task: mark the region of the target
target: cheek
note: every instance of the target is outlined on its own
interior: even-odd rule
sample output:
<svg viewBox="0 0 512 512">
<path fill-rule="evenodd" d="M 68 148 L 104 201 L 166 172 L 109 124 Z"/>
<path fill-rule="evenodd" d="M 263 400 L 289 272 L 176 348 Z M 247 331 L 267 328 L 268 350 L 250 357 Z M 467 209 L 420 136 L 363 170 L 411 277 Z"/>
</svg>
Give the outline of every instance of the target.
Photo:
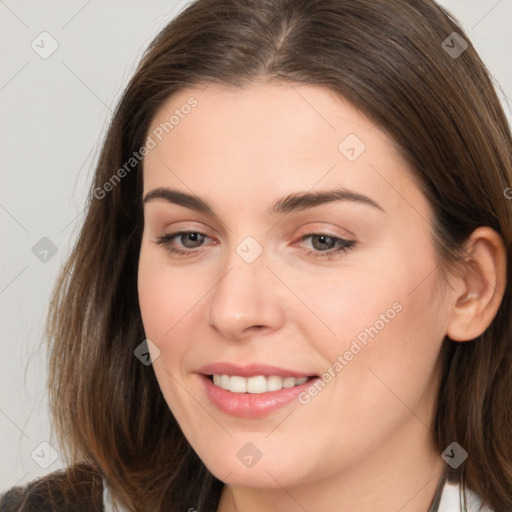
<svg viewBox="0 0 512 512">
<path fill-rule="evenodd" d="M 402 289 L 408 288 L 393 276 L 377 270 L 371 272 L 368 264 L 365 270 L 358 268 L 349 268 L 340 270 L 337 275 L 334 271 L 323 275 L 315 275 L 313 279 L 296 276 L 294 280 L 294 291 L 313 315 L 303 315 L 308 311 L 303 311 L 297 318 L 310 318 L 306 325 L 303 320 L 299 320 L 308 331 L 308 338 L 315 341 L 321 333 L 332 350 L 344 350 L 357 335 L 364 342 L 366 329 L 376 324 L 379 331 L 387 327 L 389 322 L 383 324 L 382 315 L 391 322 L 398 314 L 396 309 L 401 309 L 405 294 Z"/>
<path fill-rule="evenodd" d="M 184 278 L 177 272 L 173 272 L 169 266 L 162 262 L 161 256 L 151 251 L 146 252 L 143 247 L 139 261 L 138 278 L 138 290 L 139 304 L 146 337 L 156 345 L 160 352 L 159 357 L 154 360 L 152 366 L 164 398 L 173 414 L 182 417 L 188 405 L 180 393 L 180 386 L 176 383 L 181 381 L 183 377 L 180 370 L 183 355 L 185 351 L 186 343 L 180 343 L 180 338 L 185 342 L 181 329 L 186 327 L 187 313 L 197 300 L 197 290 L 191 291 L 190 283 L 184 283 Z"/>
<path fill-rule="evenodd" d="M 431 248 L 426 241 L 423 250 L 416 253 L 408 246 L 389 248 L 389 258 L 381 257 L 377 266 L 374 262 L 348 269 L 337 280 L 317 279 L 315 283 L 305 283 L 297 292 L 327 328 L 316 346 L 331 366 L 340 361 L 338 356 L 342 356 L 342 361 L 331 370 L 340 378 L 334 379 L 337 392 L 364 416 L 363 400 L 352 400 L 354 391 L 371 398 L 377 404 L 387 398 L 393 401 L 393 395 L 386 386 L 396 391 L 399 396 L 413 404 L 419 400 L 424 390 L 430 383 L 446 328 L 447 310 L 443 306 L 442 297 L 435 294 L 435 281 L 438 277 Z M 319 330 L 323 325 L 313 317 L 306 328 L 310 340 L 319 340 Z"/>
<path fill-rule="evenodd" d="M 138 296 L 140 309 L 146 336 L 157 344 L 161 350 L 165 349 L 166 340 L 171 339 L 171 335 L 193 306 L 200 299 L 202 291 L 199 285 L 200 281 L 178 269 L 174 270 L 164 261 L 161 255 L 152 250 L 148 250 L 143 247 L 140 256 L 138 274 Z"/>
<path fill-rule="evenodd" d="M 366 300 L 364 295 L 358 295 L 358 302 L 367 311 L 362 319 L 353 305 L 347 306 L 346 336 L 338 347 L 331 345 L 332 361 L 340 354 L 348 356 L 344 367 L 337 382 L 337 393 L 345 407 L 362 420 L 361 425 L 378 425 L 384 430 L 394 428 L 408 417 L 411 409 L 428 425 L 435 399 L 436 364 L 443 337 L 444 318 L 440 313 L 442 308 L 431 298 L 433 291 L 433 281 L 429 278 L 411 294 L 414 271 L 408 275 L 404 273 L 402 280 L 389 283 L 389 290 Z M 339 329 L 345 329 L 339 321 Z"/>
<path fill-rule="evenodd" d="M 160 346 L 159 340 L 161 340 L 168 329 L 172 327 L 172 314 L 176 309 L 177 301 L 173 294 L 169 292 L 169 287 L 163 282 L 162 275 L 157 270 L 157 266 L 145 265 L 142 259 L 139 268 L 138 285 L 139 303 L 146 336 Z"/>
</svg>

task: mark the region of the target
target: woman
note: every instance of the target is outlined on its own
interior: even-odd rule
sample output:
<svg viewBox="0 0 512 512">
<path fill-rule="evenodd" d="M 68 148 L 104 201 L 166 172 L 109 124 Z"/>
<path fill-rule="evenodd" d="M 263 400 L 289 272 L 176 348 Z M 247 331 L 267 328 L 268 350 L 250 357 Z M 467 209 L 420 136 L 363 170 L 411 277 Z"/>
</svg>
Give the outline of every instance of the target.
<svg viewBox="0 0 512 512">
<path fill-rule="evenodd" d="M 458 24 L 433 1 L 363 0 L 197 0 L 158 34 L 124 93 L 111 124 L 100 157 L 81 234 L 56 287 L 47 325 L 51 349 L 49 386 L 53 416 L 70 468 L 4 495 L 2 510 L 254 511 L 381 510 L 421 511 L 512 510 L 512 381 L 510 260 L 512 247 L 512 137 L 487 70 Z"/>
</svg>

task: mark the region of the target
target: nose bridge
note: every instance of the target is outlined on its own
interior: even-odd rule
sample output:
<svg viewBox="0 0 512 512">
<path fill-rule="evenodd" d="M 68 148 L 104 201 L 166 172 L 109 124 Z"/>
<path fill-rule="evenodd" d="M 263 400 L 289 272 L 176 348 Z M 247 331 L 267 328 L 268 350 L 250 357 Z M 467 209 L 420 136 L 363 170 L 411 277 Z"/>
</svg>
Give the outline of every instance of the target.
<svg viewBox="0 0 512 512">
<path fill-rule="evenodd" d="M 248 236 L 232 249 L 224 261 L 222 276 L 214 287 L 210 298 L 208 316 L 209 323 L 226 337 L 235 338 L 242 336 L 247 329 L 257 326 L 262 327 L 276 328 L 282 319 L 280 307 L 274 293 L 275 283 L 271 282 L 274 277 L 267 267 L 268 260 L 267 255 L 263 247 L 255 238 Z"/>
</svg>

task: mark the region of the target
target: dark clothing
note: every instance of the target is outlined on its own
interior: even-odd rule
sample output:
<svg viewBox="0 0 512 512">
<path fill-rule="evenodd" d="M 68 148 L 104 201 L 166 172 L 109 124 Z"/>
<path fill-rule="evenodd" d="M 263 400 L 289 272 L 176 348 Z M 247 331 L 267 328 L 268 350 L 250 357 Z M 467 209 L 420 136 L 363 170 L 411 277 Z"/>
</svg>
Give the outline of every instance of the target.
<svg viewBox="0 0 512 512">
<path fill-rule="evenodd" d="M 9 490 L 0 497 L 0 512 L 103 512 L 103 483 L 101 473 L 90 466 L 83 464 L 49 474 L 24 486 L 14 487 Z"/>
</svg>

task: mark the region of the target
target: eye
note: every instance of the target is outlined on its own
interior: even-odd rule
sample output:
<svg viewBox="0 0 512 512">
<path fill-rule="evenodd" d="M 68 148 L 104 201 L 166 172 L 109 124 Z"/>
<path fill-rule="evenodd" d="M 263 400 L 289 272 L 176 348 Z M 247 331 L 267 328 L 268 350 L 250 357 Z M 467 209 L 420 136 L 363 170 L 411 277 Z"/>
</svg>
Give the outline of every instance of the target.
<svg viewBox="0 0 512 512">
<path fill-rule="evenodd" d="M 324 233 L 312 233 L 302 236 L 300 239 L 301 243 L 311 238 L 311 245 L 312 249 L 306 249 L 306 255 L 315 258 L 323 258 L 329 260 L 340 257 L 356 245 L 356 241 L 347 240 Z M 204 244 L 205 240 L 209 238 L 207 235 L 198 231 L 181 231 L 179 232 L 167 234 L 157 238 L 155 242 L 159 245 L 163 245 L 169 253 L 186 257 L 196 255 Z M 176 241 L 179 241 L 180 245 L 176 247 Z"/>
<path fill-rule="evenodd" d="M 157 238 L 156 243 L 164 246 L 169 253 L 177 254 L 187 256 L 195 253 L 194 249 L 200 248 L 206 238 L 210 238 L 206 234 L 196 231 L 182 231 L 174 233 L 167 234 Z M 174 245 L 174 240 L 179 240 L 183 249 Z"/>
<path fill-rule="evenodd" d="M 355 246 L 356 242 L 351 240 L 347 240 L 324 233 L 314 233 L 305 235 L 301 239 L 303 242 L 308 239 L 311 239 L 311 245 L 314 250 L 307 250 L 306 255 L 316 258 L 334 259 L 332 258 L 340 257 Z"/>
</svg>

